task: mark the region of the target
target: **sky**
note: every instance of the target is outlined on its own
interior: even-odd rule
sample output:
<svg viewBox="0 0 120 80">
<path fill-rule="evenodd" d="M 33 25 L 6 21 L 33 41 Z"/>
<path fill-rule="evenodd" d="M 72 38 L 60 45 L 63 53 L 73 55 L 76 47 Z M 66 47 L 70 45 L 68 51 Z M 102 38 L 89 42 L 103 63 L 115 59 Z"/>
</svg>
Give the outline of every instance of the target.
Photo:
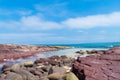
<svg viewBox="0 0 120 80">
<path fill-rule="evenodd" d="M 106 42 L 120 42 L 120 0 L 0 0 L 0 42 L 1 44 L 5 43 L 12 44 L 10 43 L 19 44 L 74 44 L 85 43 Z"/>
</svg>

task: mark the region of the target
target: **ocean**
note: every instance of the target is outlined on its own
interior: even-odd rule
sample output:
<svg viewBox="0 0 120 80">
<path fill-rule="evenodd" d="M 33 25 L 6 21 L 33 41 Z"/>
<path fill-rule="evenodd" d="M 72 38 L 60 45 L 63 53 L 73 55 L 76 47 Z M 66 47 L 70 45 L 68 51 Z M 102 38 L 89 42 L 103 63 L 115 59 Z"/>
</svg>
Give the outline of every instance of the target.
<svg viewBox="0 0 120 80">
<path fill-rule="evenodd" d="M 102 43 L 88 43 L 74 44 L 34 44 L 36 45 L 40 46 L 38 45 L 45 46 L 68 46 L 72 48 L 111 48 L 116 46 L 120 46 L 120 42 L 106 42 Z"/>
</svg>

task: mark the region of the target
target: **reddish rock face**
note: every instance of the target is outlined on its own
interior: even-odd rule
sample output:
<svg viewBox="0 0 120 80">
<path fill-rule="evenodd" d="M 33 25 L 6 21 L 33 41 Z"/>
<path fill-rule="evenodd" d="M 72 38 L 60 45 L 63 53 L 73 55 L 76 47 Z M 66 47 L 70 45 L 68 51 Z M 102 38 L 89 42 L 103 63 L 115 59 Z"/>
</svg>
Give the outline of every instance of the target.
<svg viewBox="0 0 120 80">
<path fill-rule="evenodd" d="M 0 63 L 6 61 L 15 60 L 13 59 L 25 58 L 33 55 L 40 52 L 44 52 L 56 50 L 61 49 L 59 47 L 55 47 L 43 46 L 36 46 L 24 45 L 20 45 L 6 44 L 0 44 Z"/>
<path fill-rule="evenodd" d="M 76 75 L 79 79 L 80 80 L 120 80 L 120 47 L 117 47 L 110 49 L 104 52 L 106 53 L 98 55 L 93 55 L 82 58 L 78 57 L 77 60 L 76 59 L 73 63 L 73 67 L 72 70 Z"/>
</svg>

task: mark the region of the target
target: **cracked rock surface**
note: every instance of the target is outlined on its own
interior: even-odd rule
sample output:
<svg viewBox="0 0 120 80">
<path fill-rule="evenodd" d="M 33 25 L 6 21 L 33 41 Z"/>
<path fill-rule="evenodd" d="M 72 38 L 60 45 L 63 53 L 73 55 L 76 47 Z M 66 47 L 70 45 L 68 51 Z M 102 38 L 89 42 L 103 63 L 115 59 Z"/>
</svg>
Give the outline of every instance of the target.
<svg viewBox="0 0 120 80">
<path fill-rule="evenodd" d="M 79 79 L 80 80 L 120 80 L 120 47 L 114 47 L 114 48 L 107 50 L 102 54 L 98 55 L 92 55 L 85 57 L 78 57 L 77 60 L 76 59 L 73 63 L 73 67 L 72 70 Z"/>
</svg>

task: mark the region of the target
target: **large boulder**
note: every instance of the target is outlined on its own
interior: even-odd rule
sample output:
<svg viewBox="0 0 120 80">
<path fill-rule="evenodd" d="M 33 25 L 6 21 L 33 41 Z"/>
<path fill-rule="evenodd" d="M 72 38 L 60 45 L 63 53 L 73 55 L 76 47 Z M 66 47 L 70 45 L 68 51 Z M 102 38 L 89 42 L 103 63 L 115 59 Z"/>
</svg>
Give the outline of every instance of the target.
<svg viewBox="0 0 120 80">
<path fill-rule="evenodd" d="M 20 70 L 21 66 L 20 64 L 14 64 L 13 66 L 12 64 L 11 71 L 16 72 Z"/>
<path fill-rule="evenodd" d="M 116 47 L 109 50 L 105 51 L 104 50 L 102 54 L 98 55 L 92 55 L 85 57 L 78 57 L 77 60 L 74 61 L 73 64 L 72 72 L 76 74 L 75 75 L 80 79 L 78 80 L 120 80 L 120 67 L 119 69 L 120 63 L 120 48 L 118 47 Z M 98 51 L 94 51 L 92 52 L 96 52 Z"/>
<path fill-rule="evenodd" d="M 63 77 L 64 76 L 59 73 L 54 73 L 49 75 L 48 74 L 48 79 L 51 80 L 61 80 Z"/>
<path fill-rule="evenodd" d="M 20 70 L 17 72 L 16 73 L 22 76 L 23 80 L 38 80 L 38 78 L 33 75 L 33 74 L 26 70 L 21 70 L 23 69 Z"/>
<path fill-rule="evenodd" d="M 79 80 L 74 73 L 70 72 L 69 73 L 68 72 L 64 78 L 64 80 Z"/>
<path fill-rule="evenodd" d="M 52 69 L 53 73 L 60 73 L 61 75 L 66 73 L 66 69 L 63 67 L 53 66 Z"/>
<path fill-rule="evenodd" d="M 6 75 L 5 79 L 16 80 L 23 80 L 22 76 L 18 74 L 11 72 L 10 72 Z"/>
</svg>

